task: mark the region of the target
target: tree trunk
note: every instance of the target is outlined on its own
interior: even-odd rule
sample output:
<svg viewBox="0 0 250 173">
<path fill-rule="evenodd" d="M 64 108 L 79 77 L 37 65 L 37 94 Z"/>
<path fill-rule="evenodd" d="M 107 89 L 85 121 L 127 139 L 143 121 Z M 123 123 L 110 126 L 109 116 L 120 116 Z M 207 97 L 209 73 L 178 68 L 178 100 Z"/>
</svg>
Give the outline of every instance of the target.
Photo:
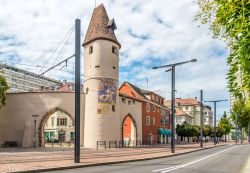
<svg viewBox="0 0 250 173">
<path fill-rule="evenodd" d="M 226 133 L 225 136 L 225 143 L 227 141 L 226 137 Z"/>
</svg>

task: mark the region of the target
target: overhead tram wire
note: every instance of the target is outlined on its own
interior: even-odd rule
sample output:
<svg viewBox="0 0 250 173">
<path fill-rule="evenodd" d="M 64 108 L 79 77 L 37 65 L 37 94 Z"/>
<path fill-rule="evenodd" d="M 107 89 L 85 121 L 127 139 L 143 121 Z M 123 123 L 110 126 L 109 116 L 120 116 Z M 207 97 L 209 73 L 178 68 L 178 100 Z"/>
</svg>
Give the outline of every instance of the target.
<svg viewBox="0 0 250 173">
<path fill-rule="evenodd" d="M 61 53 L 66 45 L 66 44 L 70 37 L 73 32 L 73 31 L 72 29 L 68 36 L 63 45 L 57 56 L 52 64 L 52 66 L 55 64 Z"/>
<path fill-rule="evenodd" d="M 66 62 L 70 59 L 76 56 L 75 55 L 74 53 L 73 55 L 72 55 L 64 60 L 53 66 L 48 69 L 37 76 L 38 77 L 42 76 L 49 71 L 60 65 L 65 62 Z"/>
<path fill-rule="evenodd" d="M 72 33 L 74 28 L 74 24 L 73 24 L 67 33 L 62 40 L 61 40 L 56 48 L 51 55 L 50 57 L 49 55 L 49 57 L 45 63 L 40 70 L 39 73 L 41 73 L 41 72 L 48 63 L 50 60 L 54 55 L 57 51 L 60 46 L 67 37 L 68 35 L 72 35 L 70 34 Z"/>
</svg>

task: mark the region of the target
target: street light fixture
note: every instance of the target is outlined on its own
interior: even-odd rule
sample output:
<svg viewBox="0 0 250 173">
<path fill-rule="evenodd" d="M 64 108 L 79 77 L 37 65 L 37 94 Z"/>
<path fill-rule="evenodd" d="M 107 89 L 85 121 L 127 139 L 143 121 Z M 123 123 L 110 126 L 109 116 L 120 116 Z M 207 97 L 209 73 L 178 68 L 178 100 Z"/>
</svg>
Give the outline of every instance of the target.
<svg viewBox="0 0 250 173">
<path fill-rule="evenodd" d="M 216 136 L 216 106 L 217 102 L 229 101 L 226 99 L 223 100 L 219 100 L 205 101 L 203 102 L 210 102 L 214 103 L 214 145 L 218 144 L 217 143 Z"/>
<path fill-rule="evenodd" d="M 174 153 L 175 153 L 175 67 L 177 66 L 191 62 L 196 62 L 197 60 L 198 59 L 193 59 L 191 60 L 182 62 L 166 65 L 155 67 L 151 68 L 154 69 L 156 69 L 170 67 L 170 69 L 168 69 L 164 72 L 172 71 L 172 82 L 171 99 L 171 132 L 172 130 L 171 137 L 171 152 Z"/>
</svg>

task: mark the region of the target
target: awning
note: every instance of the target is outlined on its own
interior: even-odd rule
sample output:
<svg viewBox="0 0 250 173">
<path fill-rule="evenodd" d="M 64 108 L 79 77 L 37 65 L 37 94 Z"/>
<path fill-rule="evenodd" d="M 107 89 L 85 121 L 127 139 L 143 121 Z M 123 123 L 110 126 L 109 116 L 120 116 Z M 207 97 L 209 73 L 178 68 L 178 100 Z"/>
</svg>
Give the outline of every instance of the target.
<svg viewBox="0 0 250 173">
<path fill-rule="evenodd" d="M 161 135 L 165 135 L 170 136 L 172 132 L 170 131 L 172 130 L 170 130 L 159 128 L 158 130 L 158 134 Z"/>
<path fill-rule="evenodd" d="M 164 129 L 165 135 L 170 136 L 172 134 L 171 130 Z"/>
<path fill-rule="evenodd" d="M 165 135 L 165 130 L 161 128 L 158 129 L 158 134 L 163 135 Z"/>
</svg>

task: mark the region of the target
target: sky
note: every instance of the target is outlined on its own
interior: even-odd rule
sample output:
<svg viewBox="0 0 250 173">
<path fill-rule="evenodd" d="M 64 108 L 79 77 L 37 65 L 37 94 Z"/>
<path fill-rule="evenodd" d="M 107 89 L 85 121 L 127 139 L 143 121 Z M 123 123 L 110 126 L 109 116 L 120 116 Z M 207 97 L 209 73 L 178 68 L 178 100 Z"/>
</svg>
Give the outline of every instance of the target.
<svg viewBox="0 0 250 173">
<path fill-rule="evenodd" d="M 227 66 L 226 59 L 229 53 L 225 43 L 220 40 L 213 39 L 208 26 L 204 25 L 200 26 L 200 22 L 194 21 L 194 17 L 198 10 L 194 0 L 180 0 L 176 1 L 168 0 L 136 0 L 132 1 L 124 0 L 98 0 L 94 1 L 86 0 L 27 0 L 23 1 L 17 0 L 0 0 L 0 62 L 11 65 L 40 74 L 40 73 L 59 62 L 74 54 L 74 22 L 76 18 L 81 19 L 81 41 L 83 42 L 93 10 L 96 5 L 103 3 L 110 18 L 114 18 L 118 28 L 115 32 L 118 39 L 122 46 L 120 53 L 120 85 L 124 81 L 128 81 L 144 89 L 148 89 L 156 92 L 170 100 L 171 78 L 171 72 L 166 73 L 164 69 L 153 70 L 152 67 L 178 62 L 190 60 L 195 58 L 199 61 L 191 63 L 176 67 L 176 97 L 186 98 L 189 97 L 199 97 L 200 89 L 204 90 L 204 100 L 229 99 L 226 76 L 229 67 Z M 67 64 L 63 64 L 55 70 L 45 74 L 46 76 L 60 80 L 66 79 L 69 81 L 74 81 L 74 59 L 70 59 Z M 229 102 L 217 103 L 217 116 L 220 117 L 224 111 L 229 112 L 230 106 Z"/>
</svg>

